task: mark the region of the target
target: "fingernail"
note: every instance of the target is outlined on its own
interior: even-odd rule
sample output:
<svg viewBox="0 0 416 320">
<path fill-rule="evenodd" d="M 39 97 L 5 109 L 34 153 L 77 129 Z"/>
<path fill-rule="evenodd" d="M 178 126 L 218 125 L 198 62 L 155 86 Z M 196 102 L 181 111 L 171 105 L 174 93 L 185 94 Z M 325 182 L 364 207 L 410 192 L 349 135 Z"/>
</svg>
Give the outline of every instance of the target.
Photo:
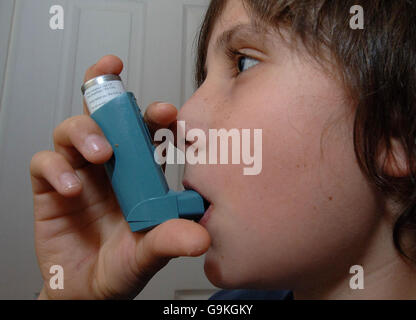
<svg viewBox="0 0 416 320">
<path fill-rule="evenodd" d="M 81 184 L 81 182 L 79 178 L 75 174 L 67 172 L 62 174 L 59 179 L 61 183 L 65 190 L 73 189 L 74 188 Z"/>
<path fill-rule="evenodd" d="M 102 137 L 96 134 L 92 134 L 86 137 L 85 143 L 88 149 L 91 153 L 96 153 L 101 151 L 109 147 L 111 147 L 107 141 Z"/>
</svg>

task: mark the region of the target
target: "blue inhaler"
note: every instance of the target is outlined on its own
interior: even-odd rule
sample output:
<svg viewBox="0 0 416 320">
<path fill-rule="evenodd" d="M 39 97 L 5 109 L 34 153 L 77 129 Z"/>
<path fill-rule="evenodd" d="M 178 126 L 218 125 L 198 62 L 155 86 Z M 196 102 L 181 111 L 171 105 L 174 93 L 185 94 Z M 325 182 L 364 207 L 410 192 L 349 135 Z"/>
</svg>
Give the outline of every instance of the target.
<svg viewBox="0 0 416 320">
<path fill-rule="evenodd" d="M 187 190 L 180 192 L 170 190 L 161 167 L 155 160 L 155 149 L 148 128 L 144 121 L 134 95 L 130 92 L 125 92 L 121 79 L 116 75 L 105 75 L 93 79 L 85 83 L 82 87 L 82 91 L 91 116 L 102 130 L 113 149 L 113 156 L 104 166 L 123 214 L 133 232 L 147 230 L 170 219 L 181 218 L 196 220 L 200 219 L 208 206 L 200 194 L 193 190 Z"/>
</svg>

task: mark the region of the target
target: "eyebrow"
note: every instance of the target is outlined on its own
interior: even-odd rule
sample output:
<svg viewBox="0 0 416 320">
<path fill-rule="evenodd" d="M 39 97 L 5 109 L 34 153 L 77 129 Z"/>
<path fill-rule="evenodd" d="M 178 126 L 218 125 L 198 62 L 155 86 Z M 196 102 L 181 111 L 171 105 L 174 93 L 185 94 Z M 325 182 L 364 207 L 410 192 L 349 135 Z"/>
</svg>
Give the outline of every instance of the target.
<svg viewBox="0 0 416 320">
<path fill-rule="evenodd" d="M 264 36 L 264 34 L 260 28 L 252 24 L 237 24 L 228 30 L 222 33 L 217 39 L 214 49 L 216 50 L 223 49 L 229 43 L 235 40 L 239 39 L 243 40 L 251 36 Z"/>
<path fill-rule="evenodd" d="M 214 51 L 223 50 L 230 43 L 240 40 L 246 40 L 247 38 L 251 38 L 255 37 L 259 39 L 264 39 L 265 34 L 263 29 L 259 26 L 257 26 L 252 23 L 251 24 L 247 23 L 241 23 L 243 24 L 238 24 L 225 31 L 219 36 L 217 38 L 214 45 Z M 205 62 L 205 72 L 207 69 L 207 59 Z"/>
</svg>

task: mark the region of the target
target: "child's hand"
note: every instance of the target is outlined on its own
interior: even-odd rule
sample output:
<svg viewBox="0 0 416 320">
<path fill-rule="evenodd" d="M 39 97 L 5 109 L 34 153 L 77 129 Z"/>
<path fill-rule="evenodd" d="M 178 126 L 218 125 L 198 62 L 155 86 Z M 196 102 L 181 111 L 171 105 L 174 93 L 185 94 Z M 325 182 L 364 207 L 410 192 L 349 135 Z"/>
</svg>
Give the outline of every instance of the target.
<svg viewBox="0 0 416 320">
<path fill-rule="evenodd" d="M 105 172 L 103 164 L 111 158 L 112 150 L 99 127 L 89 115 L 84 103 L 85 115 L 75 116 L 64 121 L 54 130 L 54 141 L 55 151 L 42 151 L 35 154 L 31 160 L 30 167 L 34 204 L 35 236 L 35 248 L 44 283 L 40 298 L 82 299 L 133 298 L 141 291 L 154 274 L 167 264 L 170 259 L 179 256 L 198 256 L 206 252 L 210 244 L 210 238 L 205 228 L 194 222 L 181 219 L 170 220 L 145 233 L 132 233 L 122 214 Z M 144 117 L 153 131 L 159 127 L 167 127 L 176 120 L 176 108 L 172 105 L 159 106 L 155 103 L 150 105 Z M 86 72 L 85 81 L 103 74 L 120 74 L 124 64 L 115 56 L 106 56 Z M 64 271 L 64 290 L 52 290 L 48 282 L 52 275 L 49 273 L 51 265 L 61 265 Z M 78 183 L 72 178 L 74 174 L 79 177 Z"/>
</svg>

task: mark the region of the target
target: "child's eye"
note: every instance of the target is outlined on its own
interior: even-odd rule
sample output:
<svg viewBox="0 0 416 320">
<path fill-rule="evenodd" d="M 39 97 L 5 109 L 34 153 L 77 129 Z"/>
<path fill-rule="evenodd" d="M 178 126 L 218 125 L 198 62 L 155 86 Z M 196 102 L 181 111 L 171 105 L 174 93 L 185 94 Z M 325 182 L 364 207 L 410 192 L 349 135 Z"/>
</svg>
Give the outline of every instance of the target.
<svg viewBox="0 0 416 320">
<path fill-rule="evenodd" d="M 227 48 L 227 55 L 230 65 L 232 73 L 233 71 L 233 76 L 236 77 L 241 73 L 254 66 L 260 62 L 259 60 L 255 59 L 243 54 L 240 52 L 232 48 Z"/>
<path fill-rule="evenodd" d="M 240 56 L 238 59 L 238 69 L 240 73 L 254 66 L 259 63 L 259 61 L 255 59 L 251 58 L 247 56 Z M 245 67 L 247 67 L 248 68 L 244 70 Z"/>
</svg>

